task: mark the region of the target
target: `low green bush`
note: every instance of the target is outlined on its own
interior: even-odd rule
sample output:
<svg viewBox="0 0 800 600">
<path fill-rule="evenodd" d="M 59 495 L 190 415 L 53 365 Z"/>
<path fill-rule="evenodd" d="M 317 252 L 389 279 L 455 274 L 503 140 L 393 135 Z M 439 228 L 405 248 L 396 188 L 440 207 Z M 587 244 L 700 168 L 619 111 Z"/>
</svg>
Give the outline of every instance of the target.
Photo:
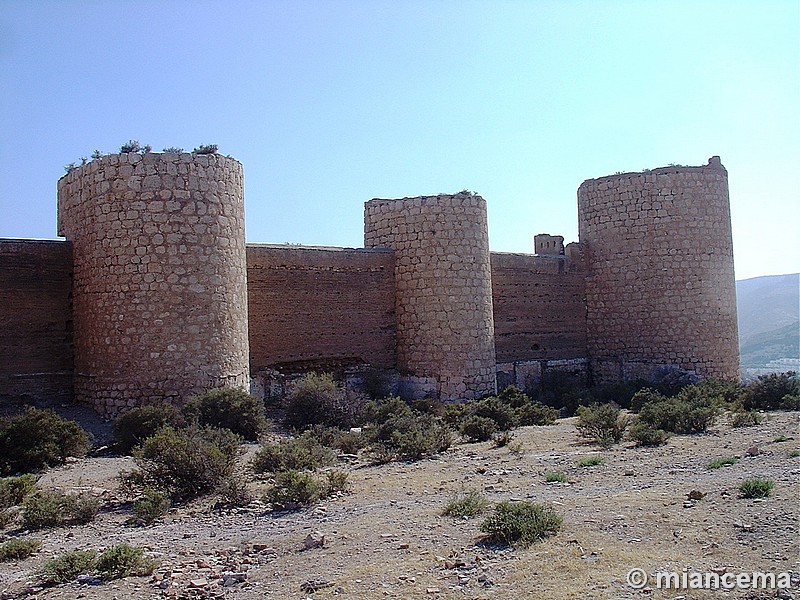
<svg viewBox="0 0 800 600">
<path fill-rule="evenodd" d="M 752 478 L 744 481 L 739 488 L 740 496 L 745 499 L 764 498 L 770 496 L 774 487 L 774 481 L 768 479 Z"/>
<path fill-rule="evenodd" d="M 406 417 L 416 413 L 411 406 L 399 397 L 389 397 L 370 402 L 365 405 L 363 412 L 363 418 L 367 422 L 379 425 L 393 418 Z M 456 405 L 447 405 L 447 409 Z"/>
<path fill-rule="evenodd" d="M 325 497 L 338 492 L 343 492 L 348 490 L 350 486 L 349 477 L 349 473 L 338 470 L 332 470 L 325 473 L 326 480 L 322 496 Z"/>
<path fill-rule="evenodd" d="M 155 562 L 144 555 L 144 549 L 124 543 L 104 550 L 97 558 L 94 565 L 95 570 L 105 579 L 116 579 L 131 576 L 141 576 L 151 574 L 156 566 Z"/>
<path fill-rule="evenodd" d="M 800 449 L 794 449 L 789 452 L 788 455 L 789 458 L 795 458 L 800 457 Z"/>
<path fill-rule="evenodd" d="M 53 558 L 45 562 L 39 570 L 38 575 L 44 584 L 50 585 L 70 582 L 76 579 L 79 575 L 92 573 L 95 566 L 96 554 L 92 551 L 88 551 L 74 550 Z"/>
<path fill-rule="evenodd" d="M 376 400 L 388 397 L 390 393 L 389 379 L 384 371 L 376 369 L 371 369 L 363 374 L 361 387 L 365 394 L 372 400 Z"/>
<path fill-rule="evenodd" d="M 443 516 L 448 516 L 466 518 L 476 516 L 486 511 L 489 506 L 489 500 L 477 491 L 473 490 L 468 492 L 459 494 L 452 498 L 445 506 L 442 512 Z"/>
<path fill-rule="evenodd" d="M 549 425 L 554 423 L 558 417 L 558 410 L 533 399 L 523 392 L 514 386 L 508 386 L 497 396 L 498 400 L 509 407 L 514 410 L 514 424 L 517 426 L 532 426 Z"/>
<path fill-rule="evenodd" d="M 382 462 L 390 460 L 416 460 L 439 453 L 449 448 L 452 442 L 452 433 L 448 426 L 440 419 L 432 415 L 418 413 L 414 415 L 391 417 L 376 428 L 373 436 L 372 447 Z"/>
<path fill-rule="evenodd" d="M 541 539 L 556 534 L 561 528 L 563 524 L 563 519 L 550 508 L 543 505 L 530 502 L 514 502 L 506 501 L 496 505 L 493 513 L 486 517 L 480 526 L 480 531 L 488 535 L 488 540 L 496 543 L 526 547 Z"/>
<path fill-rule="evenodd" d="M 249 441 L 256 441 L 261 434 L 267 430 L 268 426 L 263 402 L 256 397 L 240 389 L 228 388 L 218 388 L 192 398 L 182 407 L 182 412 L 187 421 L 196 425 L 227 429 Z"/>
<path fill-rule="evenodd" d="M 284 439 L 275 444 L 266 444 L 257 452 L 252 461 L 251 466 L 256 473 L 276 473 L 281 471 L 306 469 L 313 470 L 332 464 L 336 459 L 336 454 L 332 449 L 322 445 L 312 433 L 307 432 L 299 437 Z"/>
<path fill-rule="evenodd" d="M 215 144 L 209 144 L 207 145 L 201 145 L 193 149 L 192 152 L 194 154 L 218 154 L 218 146 Z"/>
<path fill-rule="evenodd" d="M 710 470 L 718 469 L 722 467 L 728 466 L 732 466 L 738 462 L 736 458 L 721 458 L 715 459 L 706 464 L 706 468 Z"/>
<path fill-rule="evenodd" d="M 519 426 L 538 426 L 551 425 L 556 422 L 559 413 L 557 409 L 545 405 L 540 402 L 531 400 L 531 401 L 521 406 L 516 409 L 516 421 Z"/>
<path fill-rule="evenodd" d="M 182 423 L 182 418 L 178 410 L 170 404 L 150 405 L 133 408 L 114 419 L 114 433 L 118 451 L 129 454 L 133 448 L 141 444 L 144 440 L 153 435 L 164 426 L 179 427 Z"/>
<path fill-rule="evenodd" d="M 712 397 L 704 395 L 703 389 L 696 384 L 685 387 L 674 397 L 654 396 L 643 404 L 639 412 L 639 420 L 655 429 L 659 429 L 676 434 L 703 433 L 712 425 L 720 410 L 718 402 Z"/>
<path fill-rule="evenodd" d="M 144 525 L 149 525 L 155 522 L 159 518 L 167 513 L 171 507 L 171 502 L 169 496 L 166 492 L 148 487 L 143 490 L 141 497 L 134 501 L 133 508 L 134 522 Z"/>
<path fill-rule="evenodd" d="M 222 482 L 215 492 L 217 496 L 216 508 L 228 509 L 233 508 L 246 507 L 253 501 L 254 497 L 245 481 L 234 476 L 229 478 Z"/>
<path fill-rule="evenodd" d="M 311 473 L 294 469 L 290 469 L 276 473 L 273 484 L 266 492 L 265 499 L 272 504 L 274 508 L 292 510 L 315 503 L 320 499 L 325 490 L 319 480 Z"/>
<path fill-rule="evenodd" d="M 630 407 L 631 411 L 638 413 L 645 404 L 660 402 L 666 400 L 666 397 L 656 390 L 649 387 L 645 387 L 635 392 L 630 401 Z"/>
<path fill-rule="evenodd" d="M 140 488 L 149 487 L 167 492 L 173 500 L 189 500 L 214 491 L 224 480 L 232 474 L 235 458 L 240 448 L 241 438 L 229 430 L 206 427 L 191 427 L 184 429 L 175 429 L 169 426 L 161 429 L 154 435 L 146 439 L 143 444 L 134 450 L 134 457 L 140 470 L 126 475 L 124 479 L 129 487 Z"/>
<path fill-rule="evenodd" d="M 16 561 L 23 560 L 36 552 L 42 544 L 37 540 L 12 538 L 0 544 L 0 562 Z"/>
<path fill-rule="evenodd" d="M 608 447 L 620 442 L 630 422 L 630 418 L 621 411 L 619 407 L 610 404 L 582 406 L 577 409 L 578 419 L 576 426 L 581 436 L 589 439 L 604 447 Z"/>
<path fill-rule="evenodd" d="M 615 404 L 623 408 L 633 410 L 633 399 L 638 392 L 647 386 L 647 382 L 641 379 L 611 384 L 604 384 L 595 386 L 584 390 L 580 390 L 581 405 L 602 404 Z"/>
<path fill-rule="evenodd" d="M 517 426 L 517 416 L 514 408 L 497 397 L 489 397 L 470 403 L 470 415 L 493 420 L 498 431 L 507 431 Z"/>
<path fill-rule="evenodd" d="M 756 380 L 746 385 L 742 403 L 745 409 L 752 409 L 769 411 L 781 409 L 786 410 L 800 410 L 800 378 L 796 372 L 791 371 L 783 373 L 776 373 L 759 376 Z"/>
<path fill-rule="evenodd" d="M 505 447 L 513 445 L 515 438 L 514 434 L 510 431 L 496 432 L 492 437 L 493 446 L 497 448 Z"/>
<path fill-rule="evenodd" d="M 364 408 L 365 400 L 359 396 L 340 387 L 330 374 L 309 373 L 295 382 L 284 400 L 285 416 L 285 425 L 301 431 L 312 425 L 322 425 L 349 428 L 356 424 Z"/>
<path fill-rule="evenodd" d="M 591 467 L 600 465 L 604 463 L 604 459 L 599 456 L 593 456 L 589 457 L 586 457 L 578 461 L 577 465 L 580 467 Z"/>
<path fill-rule="evenodd" d="M 411 407 L 414 411 L 426 414 L 430 414 L 439 417 L 444 417 L 446 412 L 446 405 L 442 402 L 440 400 L 428 398 L 424 398 L 411 401 Z"/>
<path fill-rule="evenodd" d="M 320 425 L 314 425 L 305 431 L 303 435 L 309 436 L 317 440 L 321 445 L 338 450 L 346 454 L 356 454 L 369 444 L 368 436 L 359 430 L 343 430 L 337 427 L 328 427 Z"/>
<path fill-rule="evenodd" d="M 762 423 L 764 419 L 763 414 L 756 410 L 741 410 L 730 413 L 729 420 L 731 427 L 738 428 L 756 426 Z"/>
<path fill-rule="evenodd" d="M 0 511 L 21 504 L 25 496 L 34 491 L 36 483 L 36 479 L 30 474 L 25 474 L 18 477 L 8 477 L 0 479 Z"/>
<path fill-rule="evenodd" d="M 83 457 L 88 451 L 90 446 L 89 435 L 78 423 L 61 417 L 49 409 L 42 410 L 28 407 L 22 415 L 0 418 L 0 475 L 7 475 L 40 471 L 46 467 L 64 463 L 68 457 Z"/>
<path fill-rule="evenodd" d="M 655 428 L 643 422 L 637 417 L 630 425 L 628 429 L 628 436 L 639 446 L 652 447 L 662 445 L 667 443 L 669 435 L 666 431 Z"/>
<path fill-rule="evenodd" d="M 0 530 L 5 528 L 14 520 L 18 513 L 18 510 L 8 509 L 0 509 Z"/>
<path fill-rule="evenodd" d="M 459 432 L 467 438 L 471 442 L 481 442 L 489 440 L 497 431 L 497 424 L 493 419 L 486 417 L 473 414 L 463 420 L 459 427 Z"/>
<path fill-rule="evenodd" d="M 100 504 L 99 500 L 89 495 L 75 495 L 49 490 L 39 490 L 26 496 L 23 501 L 23 528 L 31 530 L 35 530 L 74 524 L 85 524 L 91 522 L 99 512 Z"/>
<path fill-rule="evenodd" d="M 562 472 L 554 472 L 553 471 L 545 473 L 545 481 L 548 483 L 563 483 L 567 482 L 567 475 Z"/>
</svg>

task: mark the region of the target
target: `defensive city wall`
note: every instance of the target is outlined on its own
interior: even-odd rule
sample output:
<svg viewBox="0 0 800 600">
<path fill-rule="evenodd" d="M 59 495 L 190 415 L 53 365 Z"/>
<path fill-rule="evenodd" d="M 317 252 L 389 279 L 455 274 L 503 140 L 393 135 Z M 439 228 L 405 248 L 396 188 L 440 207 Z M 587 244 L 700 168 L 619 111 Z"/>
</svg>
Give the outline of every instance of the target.
<svg viewBox="0 0 800 600">
<path fill-rule="evenodd" d="M 0 398 L 74 398 L 110 415 L 145 402 L 179 402 L 210 387 L 263 388 L 273 375 L 308 370 L 383 370 L 401 395 L 454 401 L 479 397 L 511 383 L 534 392 L 549 372 L 567 374 L 584 384 L 655 378 L 662 370 L 678 368 L 702 376 L 738 378 L 738 347 L 727 173 L 716 156 L 700 167 L 675 166 L 586 180 L 578 189 L 579 243 L 564 245 L 562 236 L 536 235 L 534 254 L 490 253 L 485 199 L 471 193 L 366 201 L 364 249 L 245 244 L 242 166 L 235 160 L 221 155 L 132 153 L 104 156 L 69 172 L 58 181 L 58 232 L 66 241 L 0 240 Z"/>
</svg>

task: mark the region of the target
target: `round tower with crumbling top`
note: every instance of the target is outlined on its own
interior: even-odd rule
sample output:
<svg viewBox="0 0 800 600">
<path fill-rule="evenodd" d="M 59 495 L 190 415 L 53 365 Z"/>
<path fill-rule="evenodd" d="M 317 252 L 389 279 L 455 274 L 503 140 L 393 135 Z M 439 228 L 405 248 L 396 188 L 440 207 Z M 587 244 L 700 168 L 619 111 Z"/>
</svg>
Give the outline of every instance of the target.
<svg viewBox="0 0 800 600">
<path fill-rule="evenodd" d="M 716 155 L 704 167 L 671 166 L 638 173 L 626 173 L 584 181 L 578 191 L 579 234 L 589 269 L 586 287 L 588 331 L 588 349 L 596 383 L 652 378 L 657 368 L 675 366 L 704 377 L 735 379 L 739 378 L 739 358 L 733 254 L 727 172 Z"/>
<path fill-rule="evenodd" d="M 372 199 L 365 204 L 365 247 L 391 247 L 395 255 L 397 345 L 397 365 L 402 375 L 404 396 L 411 397 L 433 396 L 446 400 L 473 399 L 496 391 L 494 336 L 490 262 L 486 205 L 484 198 L 464 191 L 459 194 L 397 199 Z"/>
<path fill-rule="evenodd" d="M 242 166 L 238 161 L 224 156 L 183 153 L 124 153 L 101 157 L 68 173 L 58 181 L 58 232 L 73 243 L 73 303 L 76 399 L 112 416 L 136 405 L 164 402 L 179 404 L 192 395 L 216 387 L 248 388 L 249 382 L 245 237 Z"/>
</svg>

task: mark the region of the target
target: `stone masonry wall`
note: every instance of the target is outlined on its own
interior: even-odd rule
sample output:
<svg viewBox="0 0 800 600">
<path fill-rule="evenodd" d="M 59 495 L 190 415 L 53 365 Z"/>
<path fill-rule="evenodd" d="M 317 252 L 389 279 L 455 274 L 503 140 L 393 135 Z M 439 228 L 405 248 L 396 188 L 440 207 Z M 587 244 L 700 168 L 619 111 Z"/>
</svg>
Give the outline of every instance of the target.
<svg viewBox="0 0 800 600">
<path fill-rule="evenodd" d="M 0 245 L 0 361 L 0 398 L 29 399 L 50 401 L 71 399 L 73 366 L 71 301 L 72 249 L 69 243 L 61 241 L 1 240 Z"/>
<path fill-rule="evenodd" d="M 665 167 L 642 173 L 629 173 L 585 181 L 578 190 L 579 236 L 590 266 L 586 284 L 588 345 L 597 383 L 621 378 L 634 371 L 632 364 L 675 365 L 703 376 L 734 379 L 738 377 L 738 354 L 736 305 L 727 174 L 717 156 L 704 167 Z"/>
<path fill-rule="evenodd" d="M 335 364 L 368 363 L 379 368 L 393 368 L 395 359 L 394 255 L 388 250 L 321 248 L 268 245 L 247 245 L 248 304 L 251 370 L 286 365 L 319 364 L 323 367 Z"/>
<path fill-rule="evenodd" d="M 249 387 L 246 271 L 242 166 L 237 161 L 220 155 L 150 153 L 109 155 L 93 161 L 68 173 L 58 181 L 58 232 L 72 241 L 74 262 L 75 398 L 111 415 L 137 404 L 166 401 L 179 404 L 191 395 L 216 386 Z"/>
<path fill-rule="evenodd" d="M 568 260 L 564 257 L 560 258 L 507 253 L 491 253 L 491 264 L 495 349 L 497 362 L 502 363 L 535 359 L 570 359 L 586 357 L 586 327 L 585 274 L 568 268 Z"/>
<path fill-rule="evenodd" d="M 432 394 L 446 400 L 472 399 L 496 390 L 491 280 L 486 205 L 484 198 L 466 193 L 454 195 L 443 195 L 392 200 L 374 199 L 365 203 L 365 247 L 389 247 L 395 252 L 395 269 L 397 332 L 397 366 L 410 385 L 405 394 L 413 396 Z"/>
</svg>

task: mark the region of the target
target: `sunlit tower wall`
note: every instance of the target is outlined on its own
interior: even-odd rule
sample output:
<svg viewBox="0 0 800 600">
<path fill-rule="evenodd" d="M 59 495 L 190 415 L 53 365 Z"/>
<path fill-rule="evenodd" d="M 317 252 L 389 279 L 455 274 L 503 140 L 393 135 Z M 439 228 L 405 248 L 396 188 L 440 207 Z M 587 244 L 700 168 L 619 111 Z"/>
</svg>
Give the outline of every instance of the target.
<svg viewBox="0 0 800 600">
<path fill-rule="evenodd" d="M 73 308 L 76 399 L 110 416 L 141 404 L 168 402 L 178 405 L 192 395 L 216 387 L 248 388 L 249 382 L 245 237 L 242 165 L 225 156 L 182 153 L 146 154 L 126 153 L 101 157 L 68 173 L 58 181 L 58 230 L 73 243 Z"/>
<path fill-rule="evenodd" d="M 588 349 L 596 383 L 643 378 L 650 379 L 659 367 L 674 365 L 703 377 L 739 379 L 739 358 L 734 270 L 727 172 L 716 155 L 703 167 L 670 166 L 640 173 L 619 174 L 585 181 L 578 190 L 579 236 L 587 254 L 589 271 L 586 282 Z"/>
<path fill-rule="evenodd" d="M 390 247 L 395 253 L 397 367 L 401 371 L 404 395 L 411 397 L 435 396 L 448 401 L 473 399 L 496 391 L 496 375 L 490 261 L 486 204 L 480 196 L 465 192 L 454 195 L 443 195 L 389 200 L 373 199 L 365 203 L 365 247 Z"/>
</svg>

